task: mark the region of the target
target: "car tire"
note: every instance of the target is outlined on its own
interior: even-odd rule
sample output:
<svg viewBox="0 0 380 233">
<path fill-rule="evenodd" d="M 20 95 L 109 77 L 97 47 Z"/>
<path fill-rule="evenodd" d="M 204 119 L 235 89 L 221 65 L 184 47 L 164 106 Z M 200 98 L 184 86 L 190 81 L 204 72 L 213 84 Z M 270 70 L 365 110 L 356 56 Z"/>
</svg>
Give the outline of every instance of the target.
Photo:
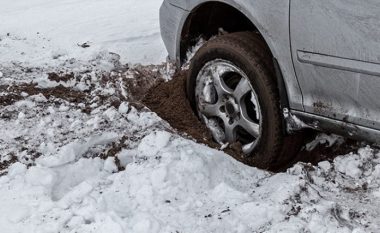
<svg viewBox="0 0 380 233">
<path fill-rule="evenodd" d="M 252 32 L 239 32 L 220 36 L 206 42 L 195 54 L 190 64 L 186 86 L 188 98 L 193 109 L 203 122 L 213 131 L 214 139 L 220 143 L 233 143 L 238 142 L 247 150 L 240 160 L 246 164 L 268 170 L 277 171 L 286 168 L 299 151 L 302 144 L 302 135 L 288 135 L 285 131 L 283 112 L 280 105 L 279 89 L 278 89 L 272 57 L 270 52 L 259 35 Z M 252 91 L 246 91 L 246 78 Z M 249 129 L 243 128 L 250 123 Z M 243 141 L 248 144 L 243 146 Z"/>
</svg>

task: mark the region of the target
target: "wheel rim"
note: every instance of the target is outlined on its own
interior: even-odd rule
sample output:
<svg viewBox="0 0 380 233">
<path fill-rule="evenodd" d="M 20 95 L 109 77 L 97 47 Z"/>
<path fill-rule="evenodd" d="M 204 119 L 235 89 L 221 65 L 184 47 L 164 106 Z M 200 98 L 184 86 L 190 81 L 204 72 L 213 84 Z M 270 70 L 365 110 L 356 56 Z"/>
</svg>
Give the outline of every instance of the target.
<svg viewBox="0 0 380 233">
<path fill-rule="evenodd" d="M 196 102 L 199 116 L 209 129 L 217 142 L 221 144 L 241 142 L 243 152 L 247 155 L 251 154 L 255 148 L 261 136 L 262 121 L 261 110 L 256 92 L 253 89 L 246 74 L 239 68 L 230 62 L 224 60 L 218 59 L 207 63 L 201 70 L 197 77 L 195 92 Z"/>
</svg>

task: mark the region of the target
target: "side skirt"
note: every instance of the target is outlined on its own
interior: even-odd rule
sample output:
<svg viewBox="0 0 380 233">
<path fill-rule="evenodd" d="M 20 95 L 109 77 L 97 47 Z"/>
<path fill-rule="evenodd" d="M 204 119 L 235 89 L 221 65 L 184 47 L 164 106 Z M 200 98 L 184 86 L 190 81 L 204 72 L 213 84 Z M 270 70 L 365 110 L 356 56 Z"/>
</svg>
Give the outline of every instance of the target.
<svg viewBox="0 0 380 233">
<path fill-rule="evenodd" d="M 368 141 L 374 143 L 380 143 L 380 130 L 370 128 L 353 124 L 351 123 L 340 121 L 333 119 L 312 114 L 294 110 L 290 110 L 291 114 L 300 120 L 300 121 L 305 124 L 301 127 L 305 129 L 305 125 L 316 130 L 340 135 L 357 140 Z"/>
</svg>

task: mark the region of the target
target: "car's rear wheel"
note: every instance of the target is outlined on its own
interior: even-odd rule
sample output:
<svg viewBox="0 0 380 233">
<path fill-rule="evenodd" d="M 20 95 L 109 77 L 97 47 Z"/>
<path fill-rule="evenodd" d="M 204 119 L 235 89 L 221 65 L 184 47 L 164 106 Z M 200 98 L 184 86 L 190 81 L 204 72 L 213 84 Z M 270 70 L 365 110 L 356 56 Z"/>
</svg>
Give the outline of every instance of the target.
<svg viewBox="0 0 380 233">
<path fill-rule="evenodd" d="M 277 170 L 282 168 L 292 160 L 300 147 L 299 137 L 285 134 L 283 117 L 274 70 L 271 60 L 270 53 L 257 34 L 249 32 L 242 33 L 234 33 L 218 37 L 209 41 L 198 50 L 191 63 L 187 83 L 187 94 L 194 111 L 210 130 L 215 140 L 220 144 L 231 143 L 240 143 L 243 155 L 242 160 L 247 164 L 270 170 Z"/>
</svg>

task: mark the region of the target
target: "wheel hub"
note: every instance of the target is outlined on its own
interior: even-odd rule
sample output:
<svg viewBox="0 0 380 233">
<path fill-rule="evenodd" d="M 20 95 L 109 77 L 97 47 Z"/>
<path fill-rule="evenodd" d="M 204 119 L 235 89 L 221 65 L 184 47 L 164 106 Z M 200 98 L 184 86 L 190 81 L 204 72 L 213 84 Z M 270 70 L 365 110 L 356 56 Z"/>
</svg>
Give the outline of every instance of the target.
<svg viewBox="0 0 380 233">
<path fill-rule="evenodd" d="M 225 105 L 225 106 L 227 114 L 229 115 L 227 116 L 234 117 L 236 114 L 236 110 L 233 104 L 229 102 Z"/>
<path fill-rule="evenodd" d="M 218 59 L 207 63 L 198 74 L 195 93 L 197 98 L 198 109 L 200 116 L 205 122 L 213 135 L 215 140 L 222 144 L 229 142 L 232 143 L 239 141 L 243 146 L 243 150 L 246 154 L 250 154 L 256 146 L 256 144 L 261 134 L 261 112 L 257 96 L 248 79 L 244 72 L 230 62 Z M 210 122 L 213 122 L 211 126 Z"/>
<path fill-rule="evenodd" d="M 226 100 L 225 106 L 224 104 L 223 108 L 227 117 L 231 120 L 236 120 L 238 118 L 239 112 L 239 105 L 237 104 L 235 99 L 231 96 Z"/>
</svg>

